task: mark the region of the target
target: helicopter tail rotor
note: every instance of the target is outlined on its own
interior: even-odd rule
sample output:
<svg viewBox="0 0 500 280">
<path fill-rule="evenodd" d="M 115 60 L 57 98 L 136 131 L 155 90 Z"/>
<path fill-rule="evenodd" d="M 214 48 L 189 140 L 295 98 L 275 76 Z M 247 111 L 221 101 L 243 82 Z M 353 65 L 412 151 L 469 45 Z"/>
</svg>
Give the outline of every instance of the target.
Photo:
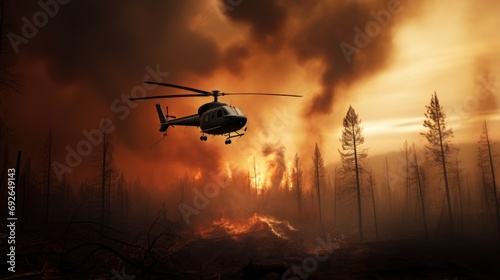
<svg viewBox="0 0 500 280">
<path fill-rule="evenodd" d="M 168 128 L 169 124 L 168 123 L 168 117 L 172 117 L 176 118 L 173 116 L 169 116 L 168 113 L 168 106 L 167 109 L 167 115 L 164 115 L 163 111 L 161 108 L 160 104 L 156 104 L 156 107 L 160 121 L 160 124 L 161 126 L 159 131 L 162 132 L 166 132 Z"/>
</svg>

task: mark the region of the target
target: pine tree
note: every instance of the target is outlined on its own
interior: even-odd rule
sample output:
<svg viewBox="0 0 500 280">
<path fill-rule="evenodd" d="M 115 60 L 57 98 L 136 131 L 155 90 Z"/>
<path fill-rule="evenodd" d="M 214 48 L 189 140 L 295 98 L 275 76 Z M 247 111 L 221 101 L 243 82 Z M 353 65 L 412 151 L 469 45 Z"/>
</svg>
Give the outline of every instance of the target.
<svg viewBox="0 0 500 280">
<path fill-rule="evenodd" d="M 362 135 L 362 129 L 360 125 L 361 121 L 352 106 L 350 106 L 343 121 L 344 128 L 342 132 L 342 136 L 340 139 L 343 150 L 339 150 L 343 166 L 343 172 L 347 175 L 355 176 L 358 213 L 359 235 L 359 239 L 362 243 L 363 239 L 362 214 L 361 201 L 361 182 L 360 178 L 361 164 L 362 159 L 367 157 L 366 149 L 362 148 L 364 142 L 364 138 Z"/>
<path fill-rule="evenodd" d="M 446 126 L 446 115 L 440 103 L 436 93 L 435 92 L 431 99 L 430 105 L 426 105 L 427 112 L 425 114 L 426 119 L 424 121 L 423 126 L 430 130 L 426 133 L 421 133 L 421 135 L 425 136 L 429 144 L 425 148 L 426 153 L 431 159 L 434 164 L 441 166 L 441 170 L 444 178 L 446 195 L 446 200 L 449 220 L 451 228 L 451 234 L 454 235 L 454 223 L 450 196 L 450 190 L 449 186 L 447 165 L 450 155 L 454 152 L 450 140 L 453 136 L 453 132 L 451 128 L 449 130 Z"/>
<path fill-rule="evenodd" d="M 318 146 L 316 142 L 314 153 L 312 160 L 312 165 L 313 185 L 316 189 L 318 202 L 319 211 L 319 215 L 320 225 L 322 222 L 322 218 L 321 195 L 321 186 L 324 178 L 325 172 L 324 162 L 322 157 Z"/>
</svg>

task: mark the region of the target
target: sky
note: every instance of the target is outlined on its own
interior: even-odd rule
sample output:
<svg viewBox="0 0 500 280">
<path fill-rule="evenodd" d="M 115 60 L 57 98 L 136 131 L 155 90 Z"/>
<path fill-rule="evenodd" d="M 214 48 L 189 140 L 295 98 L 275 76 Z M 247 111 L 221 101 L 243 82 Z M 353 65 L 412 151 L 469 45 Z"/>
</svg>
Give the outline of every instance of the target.
<svg viewBox="0 0 500 280">
<path fill-rule="evenodd" d="M 74 150 L 104 119 L 112 132 L 117 164 L 129 178 L 155 179 L 168 182 L 180 175 L 215 172 L 228 168 L 245 172 L 252 166 L 254 157 L 260 168 L 282 168 L 283 164 L 270 165 L 277 157 L 286 163 L 297 153 L 307 166 L 317 142 L 328 165 L 339 161 L 340 136 L 342 120 L 351 105 L 360 116 L 369 156 L 398 151 L 406 139 L 420 146 L 426 144 L 422 136 L 425 107 L 435 91 L 455 133 L 455 142 L 477 142 L 484 120 L 488 122 L 491 139 L 500 139 L 499 89 L 500 85 L 500 37 L 496 35 L 500 20 L 497 15 L 500 5 L 499 1 L 367 1 L 304 1 L 258 0 L 163 1 L 157 0 L 133 1 L 60 1 L 7 1 L 7 30 L 3 36 L 2 45 L 10 54 L 7 59 L 14 65 L 11 71 L 20 84 L 19 91 L 13 94 L 5 119 L 18 139 L 17 146 L 34 157 L 39 152 L 51 128 L 55 145 L 55 161 L 67 165 L 68 148 Z M 220 101 L 239 107 L 248 116 L 248 129 L 245 136 L 228 146 L 220 136 L 201 143 L 198 128 L 169 127 L 167 137 L 151 149 L 151 145 L 162 138 L 154 104 L 169 106 L 169 113 L 178 116 L 192 114 L 209 99 L 175 99 L 129 103 L 126 98 L 134 94 L 160 95 L 181 92 L 166 88 L 153 88 L 142 83 L 146 78 L 208 90 L 216 89 L 228 92 L 260 92 L 300 94 L 303 98 L 225 96 Z M 77 177 L 80 166 L 92 166 L 92 156 L 82 156 L 82 162 L 69 175 Z"/>
</svg>

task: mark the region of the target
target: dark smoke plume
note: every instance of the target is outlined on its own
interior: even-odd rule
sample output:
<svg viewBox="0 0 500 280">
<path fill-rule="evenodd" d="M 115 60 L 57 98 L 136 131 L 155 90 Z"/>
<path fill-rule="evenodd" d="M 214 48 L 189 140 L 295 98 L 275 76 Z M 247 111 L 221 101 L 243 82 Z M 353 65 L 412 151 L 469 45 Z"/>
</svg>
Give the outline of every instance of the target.
<svg viewBox="0 0 500 280">
<path fill-rule="evenodd" d="M 227 17 L 237 23 L 244 23 L 250 26 L 250 33 L 252 40 L 265 47 L 272 41 L 274 45 L 267 49 L 271 52 L 289 45 L 294 51 L 298 60 L 303 62 L 317 59 L 322 61 L 324 69 L 320 80 L 323 89 L 315 95 L 312 101 L 306 109 L 305 114 L 321 115 L 330 113 L 337 94 L 347 89 L 355 83 L 383 69 L 390 60 L 392 50 L 392 39 L 395 27 L 399 24 L 400 18 L 412 8 L 405 6 L 406 2 L 394 1 L 325 1 L 312 3 L 299 1 L 292 3 L 276 0 L 272 1 L 244 1 L 230 12 L 226 12 Z M 349 44 L 350 48 L 341 49 L 341 44 Z"/>
</svg>

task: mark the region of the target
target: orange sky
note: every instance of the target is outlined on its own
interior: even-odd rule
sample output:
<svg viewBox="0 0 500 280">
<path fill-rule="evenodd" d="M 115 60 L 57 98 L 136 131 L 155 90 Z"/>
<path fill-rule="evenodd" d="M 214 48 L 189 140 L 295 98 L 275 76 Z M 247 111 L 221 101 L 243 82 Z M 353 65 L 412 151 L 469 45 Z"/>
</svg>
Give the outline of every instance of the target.
<svg viewBox="0 0 500 280">
<path fill-rule="evenodd" d="M 69 3 L 14 56 L 16 73 L 20 75 L 23 87 L 7 119 L 15 128 L 22 148 L 36 155 L 50 126 L 58 143 L 57 159 L 63 162 L 66 146 L 75 147 L 83 137 L 81 131 L 95 128 L 104 116 L 110 117 L 116 126 L 114 133 L 117 163 L 131 178 L 153 176 L 166 181 L 176 176 L 224 166 L 247 170 L 254 155 L 261 167 L 267 164 L 261 148 L 265 146 L 284 147 L 287 162 L 298 152 L 308 166 L 315 142 L 319 143 L 327 164 L 337 162 L 341 122 L 350 104 L 361 117 L 370 156 L 399 150 L 406 138 L 423 146 L 423 115 L 432 93 L 436 91 L 454 130 L 457 143 L 476 141 L 481 131 L 481 122 L 487 119 L 493 139 L 500 139 L 499 88 L 500 37 L 496 36 L 500 20 L 497 14 L 500 3 L 490 0 L 477 3 L 470 1 L 337 1 L 289 4 L 284 1 L 227 1 L 227 11 L 221 11 L 221 0 L 155 3 L 151 1 L 115 5 L 111 3 Z M 199 142 L 199 132 L 196 128 L 169 127 L 169 137 L 152 149 L 146 149 L 161 137 L 153 101 L 143 101 L 122 120 L 110 109 L 113 102 L 142 83 L 148 65 L 170 73 L 163 81 L 208 90 L 217 89 L 229 92 L 262 92 L 302 94 L 303 99 L 272 97 L 224 97 L 221 101 L 240 107 L 248 117 L 248 133 L 240 140 L 226 146 L 222 137 L 216 137 L 206 142 Z M 391 21 L 347 64 L 338 45 L 344 41 L 352 45 L 356 26 L 363 30 L 373 18 L 372 11 L 378 12 L 398 3 L 398 12 L 391 15 Z M 209 98 L 160 101 L 163 106 L 168 105 L 172 114 L 179 116 L 192 113 Z M 34 1 L 28 8 L 12 5 L 13 32 L 20 32 L 22 15 L 31 15 L 39 8 Z M 168 89 L 157 89 L 147 94 L 163 94 L 175 92 Z"/>
</svg>

